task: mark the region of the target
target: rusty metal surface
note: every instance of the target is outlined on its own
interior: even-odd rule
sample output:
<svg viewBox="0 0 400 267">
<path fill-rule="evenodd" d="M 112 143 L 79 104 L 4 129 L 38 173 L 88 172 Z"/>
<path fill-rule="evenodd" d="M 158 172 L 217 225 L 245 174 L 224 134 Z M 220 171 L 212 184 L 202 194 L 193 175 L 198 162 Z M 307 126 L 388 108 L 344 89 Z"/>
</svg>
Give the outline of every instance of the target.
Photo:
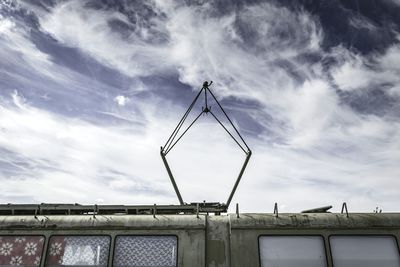
<svg viewBox="0 0 400 267">
<path fill-rule="evenodd" d="M 128 215 L 135 215 L 162 214 L 166 215 L 181 214 L 215 213 L 219 214 L 227 211 L 227 205 L 216 202 L 201 202 L 197 203 L 193 203 L 178 205 L 114 205 L 82 205 L 77 203 L 73 204 L 64 204 L 62 203 L 58 204 L 52 203 L 30 204 L 0 204 L 0 216 L 5 215 L 86 215 L 90 214 L 103 215 L 123 214 Z"/>
<path fill-rule="evenodd" d="M 328 229 L 339 228 L 369 228 L 382 227 L 389 228 L 391 227 L 396 228 L 400 228 L 400 213 L 349 213 L 348 218 L 346 214 L 338 213 L 279 213 L 278 217 L 273 214 L 241 214 L 238 219 L 236 214 L 230 214 L 231 229 L 237 229 L 282 228 L 294 228 L 298 229 L 305 228 L 324 228 Z"/>
<path fill-rule="evenodd" d="M 327 247 L 328 267 L 332 267 L 329 245 L 329 236 L 333 234 L 368 235 L 391 235 L 400 240 L 400 213 L 337 213 L 297 213 L 261 214 L 239 213 L 241 214 L 212 215 L 162 215 L 99 215 L 36 215 L 10 215 L 0 216 L 0 234 L 11 235 L 17 234 L 21 235 L 40 234 L 48 238 L 52 235 L 84 235 L 93 234 L 110 235 L 114 241 L 117 235 L 176 235 L 178 239 L 178 266 L 209 267 L 255 267 L 259 266 L 258 238 L 263 235 L 317 235 L 322 236 Z M 108 266 L 112 266 L 110 261 Z"/>
<path fill-rule="evenodd" d="M 15 227 L 26 228 L 101 228 L 105 229 L 112 228 L 153 229 L 204 229 L 206 226 L 206 215 L 177 215 L 157 215 L 155 217 L 152 215 L 48 215 L 12 215 L 0 216 L 0 229 L 17 228 Z M 346 214 L 336 213 L 281 213 L 277 216 L 273 214 L 259 214 L 241 213 L 239 219 L 236 214 L 232 214 L 217 216 L 208 216 L 212 219 L 224 218 L 229 219 L 230 225 L 232 229 L 284 228 L 332 228 L 389 227 L 400 228 L 400 213 L 349 213 L 348 218 Z"/>
<path fill-rule="evenodd" d="M 206 252 L 206 262 L 208 263 L 208 267 L 230 267 L 230 233 L 229 216 L 208 216 L 207 218 L 206 239 L 207 243 Z"/>
<path fill-rule="evenodd" d="M 13 215 L 9 216 L 0 216 L 0 230 L 7 229 L 39 229 L 43 228 L 58 229 L 204 229 L 206 224 L 205 214 L 198 217 L 195 215 L 157 215 L 154 217 L 151 215 L 95 215 L 60 215 L 38 216 L 28 216 Z"/>
</svg>

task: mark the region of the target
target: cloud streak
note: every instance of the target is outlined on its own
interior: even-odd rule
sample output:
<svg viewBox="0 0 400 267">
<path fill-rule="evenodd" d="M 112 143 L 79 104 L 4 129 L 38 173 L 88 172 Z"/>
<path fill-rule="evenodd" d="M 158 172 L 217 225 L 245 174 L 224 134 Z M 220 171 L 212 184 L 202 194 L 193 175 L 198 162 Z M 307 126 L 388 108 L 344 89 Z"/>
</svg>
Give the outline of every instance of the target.
<svg viewBox="0 0 400 267">
<path fill-rule="evenodd" d="M 399 91 L 399 40 L 395 38 L 384 48 L 368 53 L 348 46 L 348 42 L 327 44 L 333 35 L 321 14 L 301 5 L 287 5 L 273 1 L 265 1 L 248 4 L 233 3 L 220 10 L 218 1 L 188 4 L 178 1 L 149 1 L 144 4 L 119 2 L 105 4 L 92 1 L 55 1 L 50 4 L 25 1 L 10 6 L 3 3 L 0 21 L 1 52 L 0 137 L 1 158 L 2 202 L 35 202 L 172 203 L 176 201 L 159 156 L 159 147 L 166 139 L 203 80 L 215 80 L 214 91 L 228 111 L 254 151 L 254 155 L 235 199 L 247 211 L 267 211 L 278 200 L 283 211 L 294 211 L 347 201 L 357 210 L 370 211 L 378 205 L 385 210 L 395 210 L 400 197 L 394 189 L 398 185 L 400 152 Z M 232 187 L 243 157 L 223 131 L 205 115 L 169 156 L 184 198 L 188 201 L 224 201 Z M 381 24 L 338 3 L 338 10 L 347 10 L 347 26 L 358 33 L 378 34 Z M 390 31 L 395 32 L 398 26 L 394 20 Z M 27 16 L 33 19 L 37 23 L 28 23 Z"/>
</svg>

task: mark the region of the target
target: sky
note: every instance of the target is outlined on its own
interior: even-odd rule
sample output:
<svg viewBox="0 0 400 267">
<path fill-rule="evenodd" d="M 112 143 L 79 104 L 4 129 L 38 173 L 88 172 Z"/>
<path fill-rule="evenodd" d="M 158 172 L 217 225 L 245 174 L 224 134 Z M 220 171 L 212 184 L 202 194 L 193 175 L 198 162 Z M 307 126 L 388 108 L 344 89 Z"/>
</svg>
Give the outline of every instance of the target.
<svg viewBox="0 0 400 267">
<path fill-rule="evenodd" d="M 160 156 L 160 150 L 204 82 L 213 80 L 211 89 L 231 118 L 253 153 L 231 204 L 239 203 L 242 212 L 272 212 L 276 201 L 280 212 L 294 212 L 333 204 L 333 211 L 339 211 L 343 202 L 347 203 L 350 212 L 371 212 L 377 207 L 385 212 L 399 211 L 400 192 L 400 0 L 302 0 L 298 1 L 158 0 L 141 1 L 87 0 L 0 0 L 0 203 L 163 204 L 179 204 Z M 184 202 L 226 202 L 246 155 L 209 114 L 204 114 L 167 156 Z M 189 122 L 199 113 L 203 104 L 200 100 L 188 118 Z M 210 102 L 211 108 L 218 114 L 216 103 Z"/>
</svg>

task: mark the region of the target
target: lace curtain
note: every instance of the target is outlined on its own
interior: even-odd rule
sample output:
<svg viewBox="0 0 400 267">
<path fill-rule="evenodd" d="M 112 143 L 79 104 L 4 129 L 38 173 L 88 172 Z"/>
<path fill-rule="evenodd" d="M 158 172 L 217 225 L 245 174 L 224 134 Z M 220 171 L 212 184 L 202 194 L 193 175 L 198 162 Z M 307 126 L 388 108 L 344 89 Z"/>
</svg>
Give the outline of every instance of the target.
<svg viewBox="0 0 400 267">
<path fill-rule="evenodd" d="M 110 242 L 110 237 L 106 236 L 53 236 L 50 240 L 46 264 L 47 266 L 62 265 L 80 265 L 103 266 L 107 265 Z"/>
<path fill-rule="evenodd" d="M 177 238 L 174 236 L 118 236 L 116 239 L 116 244 L 114 256 L 114 266 L 119 267 L 173 267 L 177 266 Z M 107 266 L 110 246 L 110 237 L 106 236 L 52 236 L 49 241 L 46 262 L 46 266 L 75 266 L 79 265 L 104 267 Z M 20 265 L 21 266 L 37 267 L 40 265 L 44 242 L 44 237 L 40 236 L 0 236 L 0 266 Z"/>
<path fill-rule="evenodd" d="M 40 236 L 0 236 L 0 266 L 20 265 L 21 266 L 39 266 L 43 249 L 44 237 Z"/>
<path fill-rule="evenodd" d="M 177 250 L 177 238 L 174 236 L 119 236 L 116 240 L 116 245 L 114 255 L 114 267 L 173 267 L 177 266 L 176 262 Z"/>
</svg>

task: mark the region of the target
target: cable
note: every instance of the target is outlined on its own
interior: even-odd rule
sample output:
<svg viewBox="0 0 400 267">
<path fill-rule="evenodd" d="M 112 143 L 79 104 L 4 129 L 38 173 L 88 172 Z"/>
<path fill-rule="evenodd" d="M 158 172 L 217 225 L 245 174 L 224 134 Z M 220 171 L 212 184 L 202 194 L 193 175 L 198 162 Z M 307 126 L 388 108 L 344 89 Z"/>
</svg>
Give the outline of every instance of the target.
<svg viewBox="0 0 400 267">
<path fill-rule="evenodd" d="M 200 113 L 187 128 L 175 142 L 165 153 L 166 156 L 176 144 L 191 127 L 204 112 L 205 111 L 201 111 Z"/>
<path fill-rule="evenodd" d="M 225 111 L 219 102 L 214 95 L 210 89 L 208 89 L 210 93 L 215 100 L 218 105 L 221 109 L 224 114 L 234 129 L 244 144 L 248 150 L 249 152 L 250 150 L 250 149 L 238 131 L 234 125 Z"/>
<path fill-rule="evenodd" d="M 176 136 L 183 124 L 189 114 L 195 103 L 199 97 L 204 88 L 205 87 L 201 88 L 199 92 L 187 110 L 184 115 L 181 119 L 171 135 L 168 139 L 163 149 L 165 151 L 169 149 L 169 147 L 175 138 Z M 172 137 L 172 141 L 171 139 Z"/>
<path fill-rule="evenodd" d="M 217 121 L 225 130 L 232 138 L 236 143 L 243 151 L 246 155 L 247 153 L 246 151 L 240 144 L 229 131 L 216 116 L 210 111 L 209 111 L 211 114 Z"/>
</svg>

